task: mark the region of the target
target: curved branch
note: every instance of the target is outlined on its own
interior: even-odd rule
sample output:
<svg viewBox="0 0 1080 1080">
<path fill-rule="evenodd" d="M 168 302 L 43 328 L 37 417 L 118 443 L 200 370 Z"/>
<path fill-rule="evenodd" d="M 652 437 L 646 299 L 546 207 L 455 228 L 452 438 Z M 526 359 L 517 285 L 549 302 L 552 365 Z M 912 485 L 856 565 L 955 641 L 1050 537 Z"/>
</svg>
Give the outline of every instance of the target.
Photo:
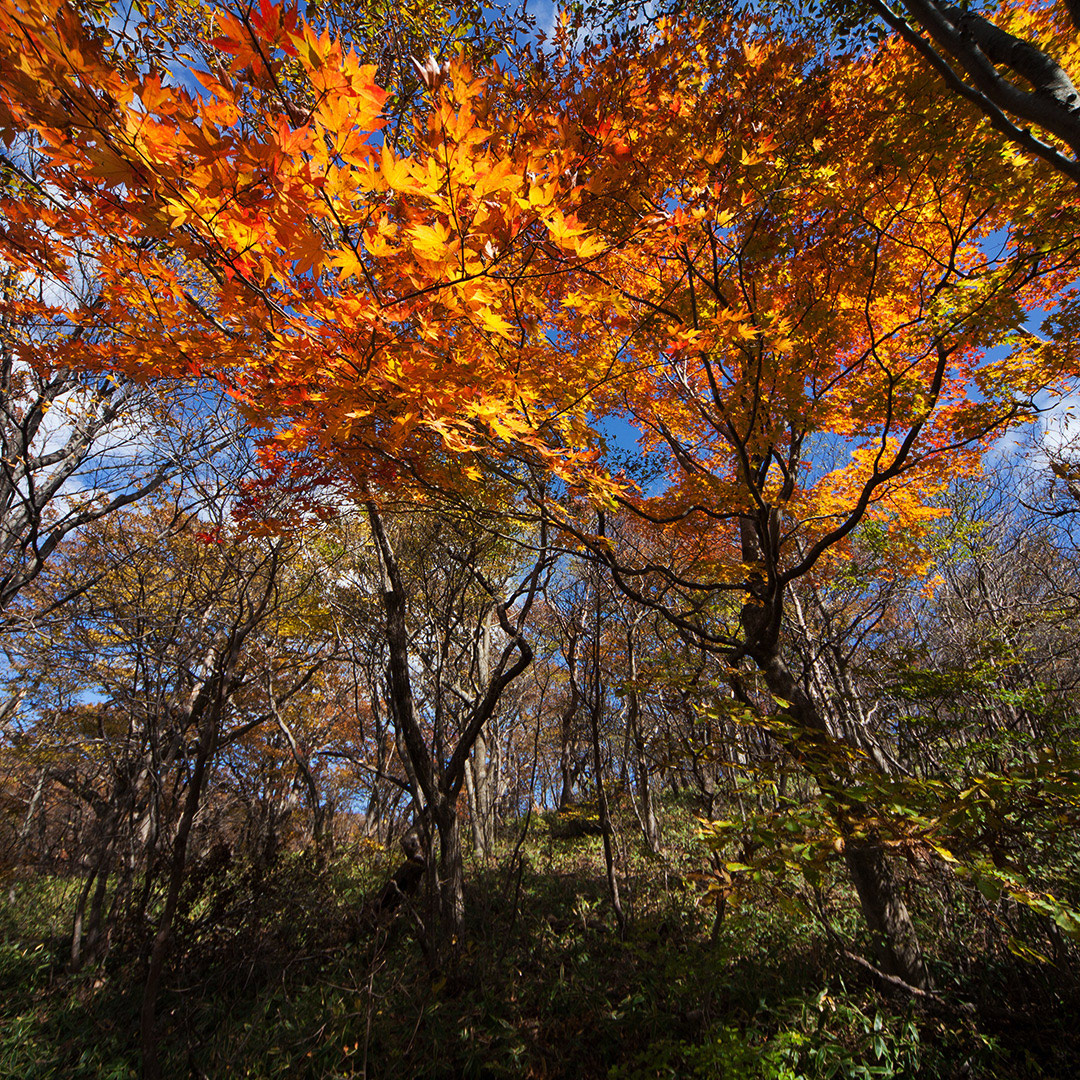
<svg viewBox="0 0 1080 1080">
<path fill-rule="evenodd" d="M 1068 75 L 1050 56 L 1032 44 L 1005 32 L 981 16 L 953 7 L 942 7 L 930 0 L 899 0 L 911 20 L 910 22 L 881 0 L 867 0 L 872 11 L 919 52 L 952 89 L 980 108 L 993 127 L 1022 149 L 1044 159 L 1059 172 L 1080 183 L 1080 96 Z M 1064 141 L 1076 156 L 1070 157 L 1015 122 L 1008 114 L 1043 128 Z M 1033 91 L 1024 90 L 996 70 L 998 63 L 1033 84 Z M 1080 3 L 1073 0 L 1070 10 L 1075 22 Z"/>
</svg>

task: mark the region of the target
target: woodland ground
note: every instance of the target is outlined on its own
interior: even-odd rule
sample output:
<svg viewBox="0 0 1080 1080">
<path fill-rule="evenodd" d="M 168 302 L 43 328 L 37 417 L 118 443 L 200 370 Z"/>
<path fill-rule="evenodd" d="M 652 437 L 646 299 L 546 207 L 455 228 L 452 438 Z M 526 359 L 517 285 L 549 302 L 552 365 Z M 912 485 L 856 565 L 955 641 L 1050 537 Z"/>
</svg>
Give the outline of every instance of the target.
<svg viewBox="0 0 1080 1080">
<path fill-rule="evenodd" d="M 830 932 L 798 900 L 811 894 L 791 880 L 780 891 L 762 885 L 729 906 L 718 927 L 691 874 L 708 868 L 690 813 L 668 805 L 664 857 L 648 857 L 626 823 L 620 840 L 627 869 L 621 885 L 630 928 L 620 941 L 608 904 L 599 839 L 553 837 L 550 816 L 534 816 L 517 860 L 511 835 L 500 860 L 468 866 L 469 938 L 454 972 L 431 974 L 414 911 L 404 910 L 388 925 L 376 925 L 362 915 L 399 856 L 372 846 L 342 846 L 324 871 L 304 855 L 285 855 L 263 870 L 211 856 L 191 876 L 161 1007 L 163 1074 L 169 1077 L 385 1077 L 748 1078 L 1057 1078 L 1069 1080 L 1080 1072 L 1080 992 L 1075 965 L 1014 956 L 999 931 L 1013 916 L 988 904 L 941 923 L 924 891 L 915 906 L 938 988 L 962 1009 L 923 1005 L 876 985 L 872 976 L 840 955 L 839 937 L 868 953 L 839 875 L 819 893 L 832 920 Z M 138 1076 L 138 1015 L 147 931 L 117 939 L 103 967 L 71 976 L 63 966 L 75 881 L 40 875 L 12 879 L 0 908 L 0 1078 L 117 1078 Z"/>
</svg>

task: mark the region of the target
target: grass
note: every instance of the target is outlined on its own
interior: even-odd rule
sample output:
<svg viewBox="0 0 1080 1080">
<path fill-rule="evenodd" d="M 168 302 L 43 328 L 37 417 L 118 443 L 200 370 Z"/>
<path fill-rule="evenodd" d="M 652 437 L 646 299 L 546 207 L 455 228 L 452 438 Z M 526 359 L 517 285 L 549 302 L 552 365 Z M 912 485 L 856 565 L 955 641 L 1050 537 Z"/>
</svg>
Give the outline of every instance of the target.
<svg viewBox="0 0 1080 1080">
<path fill-rule="evenodd" d="M 1020 1080 L 1074 1076 L 1080 1064 L 1080 1040 L 1073 1019 L 1077 988 L 1064 969 L 1049 971 L 999 951 L 962 963 L 949 952 L 965 940 L 962 928 L 947 937 L 935 926 L 924 927 L 945 980 L 958 980 L 967 999 L 1011 993 L 1012 1018 L 988 1020 L 921 1010 L 903 997 L 883 996 L 858 969 L 843 964 L 821 927 L 801 909 L 762 889 L 731 909 L 713 936 L 713 910 L 703 907 L 690 876 L 706 861 L 690 816 L 668 808 L 665 857 L 654 858 L 638 846 L 628 823 L 622 834 L 624 903 L 631 918 L 627 938 L 619 940 L 607 901 L 599 839 L 558 839 L 541 823 L 522 849 L 520 879 L 502 863 L 468 866 L 468 938 L 452 971 L 431 972 L 411 913 L 378 927 L 360 918 L 364 905 L 382 886 L 396 854 L 340 851 L 327 869 L 317 870 L 305 856 L 288 856 L 262 875 L 247 867 L 219 867 L 187 895 L 160 1008 L 164 1074 L 168 1077 L 394 1077 L 755 1078 L 986 1077 Z M 72 901 L 71 882 L 41 879 L 19 884 L 0 921 L 0 1076 L 24 1078 L 117 1078 L 138 1076 L 137 1022 L 145 931 L 120 934 L 102 968 L 72 976 L 64 972 L 65 918 Z M 836 881 L 834 911 L 853 910 Z M 858 934 L 853 915 L 837 924 L 843 934 Z"/>
</svg>

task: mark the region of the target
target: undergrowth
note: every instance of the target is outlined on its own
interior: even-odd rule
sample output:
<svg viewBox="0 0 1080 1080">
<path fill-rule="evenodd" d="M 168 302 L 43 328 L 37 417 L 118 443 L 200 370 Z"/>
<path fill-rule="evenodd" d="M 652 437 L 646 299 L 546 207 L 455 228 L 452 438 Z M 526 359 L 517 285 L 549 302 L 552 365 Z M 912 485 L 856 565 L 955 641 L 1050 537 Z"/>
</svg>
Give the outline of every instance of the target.
<svg viewBox="0 0 1080 1080">
<path fill-rule="evenodd" d="M 357 1077 L 716 1078 L 722 1080 L 912 1077 L 1011 1080 L 1072 1077 L 1080 1064 L 1080 1036 L 1073 1019 L 1078 997 L 1070 971 L 977 946 L 971 926 L 923 924 L 938 984 L 957 1008 L 927 1004 L 884 989 L 839 954 L 837 934 L 858 942 L 858 926 L 840 880 L 821 887 L 834 915 L 827 932 L 806 902 L 762 888 L 741 897 L 717 924 L 692 876 L 707 859 L 690 817 L 669 809 L 664 857 L 649 856 L 625 826 L 621 836 L 623 898 L 630 929 L 620 940 L 608 905 L 599 838 L 561 838 L 540 819 L 521 848 L 520 864 L 501 859 L 468 866 L 468 934 L 455 964 L 432 971 L 416 910 L 405 909 L 387 923 L 365 918 L 365 907 L 381 888 L 397 857 L 393 852 L 342 850 L 322 869 L 305 855 L 285 856 L 268 869 L 220 864 L 193 878 L 179 919 L 166 991 L 159 1005 L 163 1074 L 168 1077 Z M 71 881 L 32 877 L 14 883 L 0 913 L 0 1076 L 64 1080 L 138 1077 L 138 1021 L 147 927 L 119 933 L 103 965 L 72 975 L 65 968 Z"/>
</svg>

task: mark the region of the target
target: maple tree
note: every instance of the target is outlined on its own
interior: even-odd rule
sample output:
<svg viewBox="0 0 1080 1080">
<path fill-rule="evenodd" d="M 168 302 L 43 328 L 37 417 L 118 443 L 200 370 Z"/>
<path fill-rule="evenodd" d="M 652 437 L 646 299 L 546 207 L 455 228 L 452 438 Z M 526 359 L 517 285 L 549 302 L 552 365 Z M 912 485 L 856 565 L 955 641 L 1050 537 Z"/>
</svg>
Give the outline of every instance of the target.
<svg viewBox="0 0 1080 1080">
<path fill-rule="evenodd" d="M 1003 180 L 1001 151 L 979 135 L 957 147 L 963 108 L 941 101 L 899 46 L 886 46 L 871 69 L 860 63 L 807 75 L 808 53 L 794 45 L 730 42 L 708 53 L 724 76 L 687 60 L 679 27 L 628 67 L 601 60 L 594 83 L 578 95 L 613 141 L 586 220 L 610 242 L 589 276 L 603 279 L 606 295 L 577 278 L 569 352 L 630 371 L 598 389 L 593 398 L 639 427 L 643 449 L 669 463 L 669 483 L 660 495 L 620 497 L 622 504 L 680 539 L 666 562 L 614 552 L 603 536 L 577 534 L 605 560 L 628 595 L 660 610 L 688 635 L 725 655 L 735 669 L 750 660 L 808 747 L 832 739 L 824 708 L 790 671 L 780 647 L 792 585 L 842 564 L 855 531 L 873 524 L 890 540 L 894 573 L 915 573 L 921 561 L 919 537 L 939 512 L 931 503 L 947 475 L 978 470 L 978 452 L 1004 426 L 1033 412 L 1033 396 L 1075 371 L 1068 340 L 1049 344 L 1024 330 L 1027 309 L 1057 300 L 1077 255 L 1060 228 L 1055 247 L 1040 232 L 1050 200 L 1025 221 L 1015 200 L 1027 198 L 1017 177 L 1046 173 L 1013 160 Z M 926 977 L 874 835 L 848 822 L 845 854 L 871 924 L 890 938 L 884 963 L 911 983 Z M 840 819 L 853 812 L 846 766 L 821 761 L 812 766 L 825 789 L 837 790 Z M 1008 348 L 1004 361 L 985 358 L 990 344 Z M 903 88 L 902 109 L 884 87 Z M 719 609 L 711 598 L 727 593 L 732 601 Z"/>
<path fill-rule="evenodd" d="M 518 373 L 499 354 L 537 318 L 547 299 L 525 283 L 542 280 L 566 250 L 580 258 L 589 245 L 565 200 L 579 155 L 550 109 L 537 106 L 503 132 L 483 127 L 505 80 L 474 79 L 466 69 L 440 89 L 411 154 L 398 156 L 387 141 L 373 140 L 387 95 L 373 83 L 374 69 L 324 34 L 302 27 L 295 11 L 265 6 L 243 23 L 222 11 L 217 45 L 232 56 L 232 74 L 197 70 L 203 94 L 166 87 L 159 71 L 125 74 L 109 64 L 99 40 L 83 39 L 68 10 L 46 6 L 8 23 L 10 86 L 5 126 L 36 129 L 54 164 L 48 181 L 64 192 L 64 205 L 46 210 L 11 200 L 8 232 L 14 266 L 64 272 L 58 263 L 76 236 L 102 268 L 94 309 L 65 312 L 75 326 L 88 319 L 111 326 L 118 341 L 96 351 L 99 364 L 141 376 L 214 372 L 260 424 L 278 428 L 265 453 L 306 450 L 335 454 L 363 473 L 385 451 L 415 466 L 431 463 L 435 438 L 460 453 L 488 436 L 527 443 L 553 463 L 565 457 L 550 450 L 576 419 L 551 401 L 534 365 Z M 276 87 L 286 77 L 300 82 L 309 100 L 298 107 Z M 272 102 L 265 113 L 240 116 L 249 89 Z M 36 362 L 60 364 L 72 344 L 61 340 Z M 55 85 L 64 105 L 51 111 L 37 90 Z M 93 364 L 95 350 L 81 348 L 80 364 Z M 543 441 L 535 432 L 547 422 L 555 435 Z M 137 242 L 140 235 L 169 239 L 168 244 Z"/>
<path fill-rule="evenodd" d="M 287 77 L 305 84 L 313 102 L 303 116 L 284 95 L 277 112 L 240 118 L 244 83 L 199 70 L 203 96 L 165 87 L 158 73 L 120 75 L 87 40 L 82 83 L 99 79 L 114 107 L 68 89 L 74 58 L 21 20 L 12 43 L 20 45 L 9 124 L 37 125 L 60 178 L 89 188 L 46 221 L 55 259 L 61 236 L 92 208 L 96 220 L 170 236 L 165 251 L 110 249 L 111 284 L 102 283 L 99 315 L 131 340 L 99 351 L 100 363 L 141 372 L 213 371 L 262 424 L 277 426 L 266 457 L 292 449 L 328 452 L 363 474 L 378 453 L 388 453 L 419 472 L 436 468 L 436 437 L 456 455 L 509 444 L 531 452 L 562 475 L 579 479 L 593 441 L 583 406 L 617 408 L 621 369 L 605 346 L 573 334 L 575 302 L 632 327 L 631 288 L 610 288 L 620 273 L 617 245 L 629 243 L 636 254 L 677 244 L 682 215 L 750 221 L 769 184 L 770 133 L 740 139 L 737 152 L 707 150 L 681 188 L 711 179 L 713 192 L 690 200 L 669 185 L 691 130 L 720 132 L 721 105 L 704 94 L 693 112 L 678 97 L 687 73 L 677 64 L 678 34 L 636 63 L 654 71 L 635 88 L 619 77 L 624 94 L 671 95 L 681 119 L 611 102 L 566 70 L 523 91 L 535 103 L 504 137 L 509 77 L 472 79 L 467 69 L 439 82 L 426 128 L 406 157 L 371 141 L 385 96 L 371 81 L 373 71 L 300 24 L 295 12 L 266 6 L 242 23 L 223 12 L 216 44 L 234 57 L 232 68 L 265 96 Z M 739 49 L 714 50 L 707 84 L 718 84 L 722 63 L 749 88 L 774 90 L 795 71 L 795 55 L 768 65 L 754 44 L 748 62 Z M 77 139 L 28 92 L 31 67 L 35 87 L 52 83 L 68 92 L 88 134 Z M 972 304 L 986 338 L 988 316 L 1014 321 L 1000 262 L 979 272 L 993 294 Z M 816 169 L 858 168 L 860 131 L 832 134 Z M 990 221 L 970 206 L 951 254 L 966 258 Z M 615 235 L 601 237 L 605 203 L 631 194 Z M 724 308 L 732 337 L 759 332 L 738 308 Z M 848 236 L 845 265 L 874 265 L 873 253 Z M 950 224 L 940 215 L 904 222 L 908 237 Z M 829 185 L 806 181 L 802 198 L 823 198 Z M 556 90 L 574 103 L 560 118 L 551 99 Z M 146 335 L 151 328 L 170 337 L 167 352 Z M 1024 262 L 1013 259 L 1010 285 L 1022 283 Z M 860 396 L 873 403 L 882 389 L 870 384 Z M 549 340 L 566 327 L 572 348 Z M 758 122 L 731 117 L 731 132 Z M 857 92 L 862 68 L 844 88 Z M 557 357 L 563 379 L 549 377 Z"/>
</svg>

